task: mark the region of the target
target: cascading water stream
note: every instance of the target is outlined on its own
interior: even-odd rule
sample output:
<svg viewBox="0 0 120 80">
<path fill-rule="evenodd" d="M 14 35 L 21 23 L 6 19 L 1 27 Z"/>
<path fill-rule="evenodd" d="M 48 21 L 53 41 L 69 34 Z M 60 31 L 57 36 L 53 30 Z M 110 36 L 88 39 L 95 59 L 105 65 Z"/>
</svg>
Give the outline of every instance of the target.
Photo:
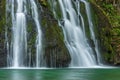
<svg viewBox="0 0 120 80">
<path fill-rule="evenodd" d="M 23 0 L 17 0 L 17 3 L 18 5 L 16 13 L 14 13 L 14 6 L 13 4 L 12 7 L 12 17 L 13 21 L 12 19 L 13 33 L 12 47 L 13 53 L 13 58 L 12 65 L 10 66 L 15 67 L 23 67 L 24 65 L 24 58 L 25 60 L 24 54 L 27 54 L 27 39 L 25 38 L 27 38 L 26 23 L 26 18 L 24 12 L 23 7 L 25 7 L 24 2 Z M 12 2 L 14 5 L 14 0 L 12 0 Z"/>
<path fill-rule="evenodd" d="M 43 58 L 42 45 L 42 36 L 41 25 L 39 20 L 38 9 L 35 0 L 8 0 L 6 1 L 10 4 L 6 4 L 7 6 L 7 12 L 9 12 L 11 16 L 9 19 L 11 19 L 12 33 L 10 38 L 12 39 L 10 40 L 8 40 L 8 29 L 9 27 L 6 28 L 6 34 L 5 34 L 7 46 L 8 56 L 8 66 L 11 67 L 15 68 L 24 67 L 31 67 L 31 66 L 38 68 L 44 65 L 45 63 Z M 54 8 L 56 8 L 56 3 L 58 8 L 59 5 L 61 11 L 62 17 L 58 19 L 58 22 L 59 24 L 62 28 L 64 34 L 64 38 L 65 44 L 70 54 L 71 58 L 71 62 L 69 66 L 72 67 L 89 67 L 98 65 L 100 62 L 100 57 L 99 53 L 98 44 L 94 31 L 94 26 L 92 20 L 89 3 L 85 0 L 49 0 L 53 6 L 53 11 L 54 14 L 56 18 L 58 12 L 55 11 Z M 27 20 L 27 15 L 29 15 L 32 19 L 34 27 L 36 27 L 36 32 L 35 37 L 36 35 L 36 42 L 32 44 L 35 45 L 36 48 L 35 53 L 29 52 L 32 50 L 28 45 L 28 31 L 27 33 L 28 25 Z M 85 10 L 85 14 L 83 17 L 83 13 L 81 13 L 81 3 L 84 4 Z M 89 41 L 89 39 L 94 43 L 92 44 L 96 46 L 95 47 L 91 47 L 91 44 L 87 41 Z M 88 38 L 86 30 L 86 28 L 89 29 L 89 34 L 90 38 Z M 86 14 L 87 19 L 83 19 Z M 88 26 L 86 26 L 86 23 L 88 23 Z M 32 61 L 32 65 L 31 64 Z"/>
<path fill-rule="evenodd" d="M 89 27 L 91 35 L 91 37 L 93 41 L 95 46 L 95 50 L 97 55 L 98 64 L 101 64 L 101 57 L 99 51 L 98 43 L 96 37 L 95 39 L 94 27 L 91 16 L 90 5 L 89 3 L 84 0 L 80 0 L 85 4 L 86 7 L 85 7 L 88 19 L 88 22 L 90 27 Z"/>
<path fill-rule="evenodd" d="M 53 12 L 56 18 L 58 12 L 55 11 L 56 7 L 60 6 L 60 9 L 62 13 L 62 21 L 60 17 L 60 19 L 58 19 L 60 27 L 61 25 L 63 30 L 64 36 L 64 40 L 67 48 L 68 48 L 71 58 L 71 62 L 69 66 L 72 67 L 89 67 L 96 66 L 98 63 L 99 59 L 98 59 L 100 55 L 99 56 L 98 44 L 96 38 L 95 40 L 95 36 L 93 24 L 91 17 L 90 7 L 88 2 L 86 1 L 88 0 L 59 0 L 57 1 L 53 0 L 49 0 L 52 6 L 53 10 Z M 85 22 L 87 22 L 88 22 L 89 27 L 88 25 L 87 27 L 89 28 L 90 32 L 91 41 L 92 39 L 93 41 L 93 42 L 95 46 L 95 51 L 91 46 L 88 41 L 88 37 L 87 39 L 85 28 L 86 30 Z M 85 6 L 86 15 L 88 19 L 87 20 L 88 21 L 85 21 L 85 19 L 83 17 L 82 13 L 80 12 L 81 6 L 80 6 L 81 4 L 79 3 L 83 3 Z M 97 59 L 95 55 L 95 53 L 97 55 Z"/>
<path fill-rule="evenodd" d="M 36 28 L 37 35 L 36 40 L 35 47 L 36 45 L 36 55 L 35 57 L 36 59 L 34 64 L 36 64 L 35 67 L 40 67 L 41 65 L 41 63 L 40 63 L 42 59 L 42 36 L 41 25 L 40 27 L 38 12 L 36 2 L 33 0 L 8 0 L 6 1 L 7 5 L 6 3 L 7 11 L 11 16 L 11 23 L 12 29 L 11 40 L 8 40 L 8 35 L 7 37 L 8 33 L 7 31 L 8 27 L 6 30 L 6 40 L 7 46 L 8 58 L 7 62 L 8 60 L 8 67 L 18 68 L 21 67 L 30 67 L 35 65 L 30 65 L 31 63 L 31 57 L 32 53 L 30 52 L 28 52 L 28 50 L 32 50 L 28 48 L 28 44 L 27 35 L 28 34 L 27 29 L 28 25 L 27 23 L 27 19 L 26 15 L 30 15 L 33 17 L 31 17 L 34 21 Z M 30 14 L 28 14 L 28 12 L 33 12 Z M 30 5 L 30 8 L 28 8 L 28 5 Z M 34 62 L 33 60 L 32 62 Z M 34 46 L 34 43 L 33 44 Z M 30 61 L 27 61 L 28 60 Z"/>
<path fill-rule="evenodd" d="M 42 32 L 40 28 L 41 28 L 41 26 L 39 22 L 38 12 L 37 7 L 34 0 L 30 0 L 31 4 L 32 8 L 31 6 L 32 10 L 32 15 L 34 20 L 37 27 L 37 32 L 38 34 L 36 40 L 36 67 L 40 67 L 40 63 L 41 65 L 43 61 L 42 58 L 43 54 L 42 56 Z"/>
</svg>

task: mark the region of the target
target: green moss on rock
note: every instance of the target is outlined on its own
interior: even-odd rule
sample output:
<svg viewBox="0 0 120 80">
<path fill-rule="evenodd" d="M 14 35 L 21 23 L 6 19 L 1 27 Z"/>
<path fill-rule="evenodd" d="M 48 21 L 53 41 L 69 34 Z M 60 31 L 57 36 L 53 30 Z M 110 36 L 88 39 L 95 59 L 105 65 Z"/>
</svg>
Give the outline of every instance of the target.
<svg viewBox="0 0 120 80">
<path fill-rule="evenodd" d="M 7 60 L 6 49 L 4 44 L 5 42 L 5 25 L 6 21 L 5 17 L 6 19 L 5 14 L 5 0 L 1 0 L 0 3 L 0 11 L 1 9 L 0 14 L 0 67 L 5 67 L 7 65 L 7 61 L 5 60 Z"/>
<path fill-rule="evenodd" d="M 96 19 L 98 26 L 97 24 L 99 31 L 99 37 L 102 50 L 102 54 L 104 58 L 105 61 L 110 64 L 115 65 L 119 65 L 120 63 L 120 54 L 119 56 L 120 50 L 119 44 L 120 40 L 120 28 L 118 27 L 119 25 L 119 16 L 118 19 L 113 19 L 117 16 L 119 15 L 115 13 L 117 12 L 114 9 L 113 5 L 104 3 L 103 1 L 103 3 L 99 1 L 98 1 L 97 5 L 96 2 L 94 0 L 90 0 L 92 5 L 93 9 L 97 16 L 96 15 L 97 19 L 96 17 L 97 21 Z"/>
<path fill-rule="evenodd" d="M 69 65 L 70 61 L 70 56 L 68 51 L 64 43 L 64 38 L 63 33 L 61 27 L 58 26 L 58 22 L 57 21 L 54 17 L 52 12 L 51 12 L 49 8 L 45 7 L 42 7 L 44 11 L 41 13 L 41 22 L 42 26 L 43 36 L 44 40 L 43 38 L 43 44 L 45 45 L 43 45 L 45 52 L 44 57 L 46 60 L 47 66 L 50 67 L 67 67 Z"/>
</svg>

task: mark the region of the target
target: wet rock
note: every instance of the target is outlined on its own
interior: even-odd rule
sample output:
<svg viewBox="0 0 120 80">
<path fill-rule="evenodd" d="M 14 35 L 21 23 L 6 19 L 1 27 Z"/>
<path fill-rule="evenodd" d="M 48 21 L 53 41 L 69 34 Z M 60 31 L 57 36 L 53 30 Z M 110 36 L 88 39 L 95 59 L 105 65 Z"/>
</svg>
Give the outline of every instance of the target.
<svg viewBox="0 0 120 80">
<path fill-rule="evenodd" d="M 64 43 L 63 33 L 61 28 L 58 24 L 57 20 L 54 18 L 53 14 L 49 9 L 48 7 L 42 7 L 43 12 L 42 10 L 41 15 L 41 20 L 43 35 L 44 41 L 43 39 L 44 46 L 43 44 L 44 48 L 44 57 L 46 61 L 46 65 L 49 67 L 67 67 L 69 64 L 71 59 L 68 51 Z"/>
</svg>

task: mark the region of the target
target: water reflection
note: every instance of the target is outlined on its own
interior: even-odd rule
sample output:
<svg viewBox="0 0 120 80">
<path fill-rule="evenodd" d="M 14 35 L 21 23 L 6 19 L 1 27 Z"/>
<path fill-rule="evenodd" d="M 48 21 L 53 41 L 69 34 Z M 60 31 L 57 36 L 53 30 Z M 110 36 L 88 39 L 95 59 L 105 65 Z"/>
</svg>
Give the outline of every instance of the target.
<svg viewBox="0 0 120 80">
<path fill-rule="evenodd" d="M 9 80 L 42 80 L 41 77 L 41 72 L 40 71 L 32 70 L 11 70 L 11 75 Z"/>
<path fill-rule="evenodd" d="M 26 70 L 12 70 L 8 69 L 8 70 L 3 69 L 3 71 L 1 68 L 0 73 L 0 80 L 120 80 L 120 70 L 119 68 L 117 69 L 50 69 L 38 70 L 40 69 L 34 70 L 30 69 Z"/>
<path fill-rule="evenodd" d="M 11 74 L 11 79 L 9 80 L 27 80 L 23 73 L 21 75 L 21 72 L 14 70 L 16 71 L 12 71 Z"/>
</svg>

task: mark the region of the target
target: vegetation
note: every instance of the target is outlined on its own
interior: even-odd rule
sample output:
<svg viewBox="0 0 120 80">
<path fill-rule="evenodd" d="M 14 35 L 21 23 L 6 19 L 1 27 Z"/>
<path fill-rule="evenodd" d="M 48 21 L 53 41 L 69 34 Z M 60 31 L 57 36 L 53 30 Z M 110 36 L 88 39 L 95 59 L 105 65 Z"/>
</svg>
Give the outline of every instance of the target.
<svg viewBox="0 0 120 80">
<path fill-rule="evenodd" d="M 0 11 L 1 9 L 0 14 L 0 57 L 1 55 L 0 60 L 0 67 L 6 66 L 6 62 L 7 58 L 6 60 L 5 47 L 4 45 L 5 41 L 5 34 L 4 36 L 5 32 L 5 25 L 6 21 L 5 16 L 5 0 L 1 0 L 0 3 Z"/>
<path fill-rule="evenodd" d="M 54 18 L 53 14 L 50 9 L 49 6 L 50 5 L 45 5 L 47 6 L 42 6 L 42 9 L 45 10 L 41 12 L 41 22 L 43 34 L 43 42 L 44 46 L 43 44 L 44 50 L 45 52 L 44 53 L 48 68 L 49 67 L 67 67 L 70 61 L 70 55 L 68 54 L 68 50 L 67 50 L 65 45 L 64 42 L 63 33 L 61 28 L 58 24 L 57 20 Z"/>
<path fill-rule="evenodd" d="M 120 1 L 116 0 L 89 0 L 93 3 L 91 4 L 94 4 L 94 8 L 95 8 L 99 9 L 94 11 L 97 13 L 98 20 L 102 22 L 98 22 L 98 27 L 100 31 L 99 34 L 99 36 L 102 48 L 102 51 L 104 58 L 106 61 L 107 62 L 114 65 L 119 65 L 120 63 L 120 49 L 119 45 L 120 41 L 120 7 L 119 5 Z"/>
</svg>

